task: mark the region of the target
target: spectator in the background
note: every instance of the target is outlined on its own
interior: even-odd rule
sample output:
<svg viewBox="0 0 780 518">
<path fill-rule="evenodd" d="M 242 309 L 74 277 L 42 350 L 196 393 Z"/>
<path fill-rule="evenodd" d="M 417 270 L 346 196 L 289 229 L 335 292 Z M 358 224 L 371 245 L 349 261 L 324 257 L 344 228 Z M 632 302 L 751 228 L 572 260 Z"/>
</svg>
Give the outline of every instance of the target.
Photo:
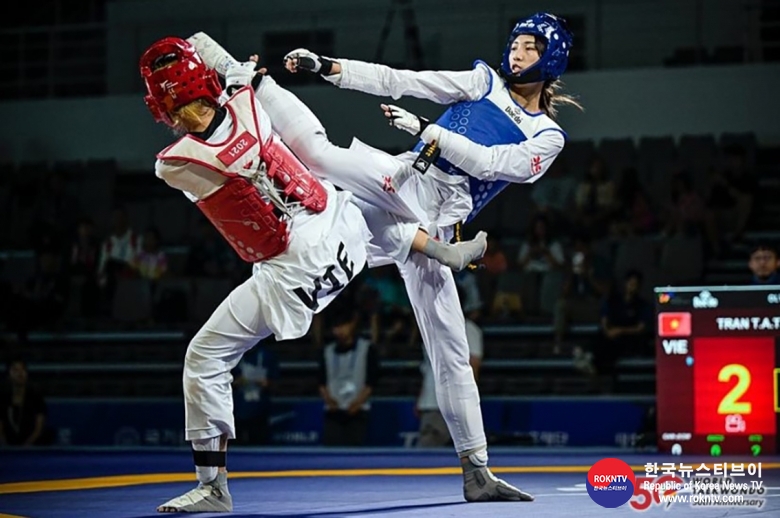
<svg viewBox="0 0 780 518">
<path fill-rule="evenodd" d="M 613 219 L 617 204 L 615 184 L 609 177 L 605 162 L 599 157 L 595 157 L 591 163 L 585 178 L 579 184 L 575 193 L 576 213 L 576 222 L 579 229 L 584 231 L 595 237 L 601 237 L 607 232 Z"/>
<path fill-rule="evenodd" d="M 23 301 L 24 309 L 21 313 L 24 329 L 28 330 L 35 326 L 46 325 L 56 325 L 64 314 L 68 299 L 70 283 L 67 272 L 62 265 L 62 258 L 57 250 L 43 250 L 38 253 L 37 262 L 37 270 L 26 286 L 23 293 Z"/>
<path fill-rule="evenodd" d="M 561 298 L 557 302 L 553 316 L 554 338 L 554 353 L 559 355 L 569 322 L 586 323 L 596 323 L 599 319 L 599 307 L 604 297 L 608 295 L 610 287 L 611 266 L 607 258 L 602 257 L 593 251 L 592 244 L 588 236 L 581 234 L 575 238 L 571 258 L 564 282 Z"/>
<path fill-rule="evenodd" d="M 116 207 L 112 215 L 112 227 L 109 234 L 102 244 L 98 270 L 101 284 L 104 288 L 107 301 L 111 301 L 116 288 L 116 283 L 120 277 L 131 277 L 136 275 L 133 265 L 136 258 L 141 249 L 142 239 L 131 227 L 126 210 L 121 207 Z"/>
<path fill-rule="evenodd" d="M 273 351 L 261 342 L 243 356 L 234 373 L 234 414 L 236 419 L 237 443 L 244 445 L 266 445 L 271 443 L 270 419 L 271 415 L 271 399 L 275 383 L 279 376 L 279 362 Z"/>
<path fill-rule="evenodd" d="M 133 261 L 133 266 L 136 270 L 141 278 L 156 281 L 163 277 L 167 273 L 168 267 L 168 262 L 166 253 L 161 249 L 160 236 L 159 230 L 155 227 L 149 227 L 143 235 L 141 249 L 135 257 Z"/>
<path fill-rule="evenodd" d="M 470 315 L 473 321 L 478 321 L 483 303 L 479 287 L 478 275 L 469 270 L 464 270 L 455 274 L 455 279 L 460 297 L 461 303 L 465 314 Z"/>
<path fill-rule="evenodd" d="M 9 329 L 17 312 L 18 303 L 16 301 L 17 297 L 17 293 L 13 284 L 8 278 L 5 271 L 7 267 L 6 259 L 0 258 L 0 329 Z M 0 339 L 0 345 L 4 345 L 1 337 Z"/>
<path fill-rule="evenodd" d="M 72 275 L 87 277 L 93 277 L 97 274 L 100 249 L 99 239 L 96 235 L 94 223 L 91 218 L 85 217 L 79 221 L 76 230 L 76 236 L 71 245 L 70 256 L 70 266 Z"/>
<path fill-rule="evenodd" d="M 618 206 L 615 220 L 612 225 L 612 233 L 617 236 L 641 236 L 653 233 L 657 230 L 658 220 L 649 196 L 640 182 L 636 168 L 631 167 L 624 170 L 619 184 L 617 200 Z"/>
<path fill-rule="evenodd" d="M 70 256 L 70 272 L 73 279 L 81 284 L 81 314 L 88 317 L 97 315 L 100 302 L 100 295 L 98 281 L 98 265 L 100 250 L 100 244 L 95 232 L 94 222 L 88 217 L 83 219 L 78 223 L 75 240 L 71 243 Z"/>
<path fill-rule="evenodd" d="M 537 182 L 531 192 L 531 196 L 537 212 L 546 216 L 552 229 L 557 232 L 566 232 L 569 227 L 574 198 L 574 194 L 577 187 L 577 181 L 570 175 L 566 174 L 564 163 L 559 157 L 550 167 L 544 178 L 545 182 Z"/>
<path fill-rule="evenodd" d="M 652 308 L 640 295 L 641 284 L 643 279 L 641 272 L 633 270 L 626 273 L 622 289 L 614 291 L 613 295 L 607 299 L 602 307 L 600 329 L 601 336 L 595 341 L 593 353 L 593 365 L 597 375 L 610 378 L 613 388 L 617 375 L 616 366 L 621 357 L 627 355 L 640 355 L 648 352 L 647 343 L 650 335 L 652 312 Z"/>
<path fill-rule="evenodd" d="M 362 288 L 373 294 L 371 321 L 371 336 L 374 343 L 379 346 L 383 346 L 394 343 L 397 338 L 405 334 L 409 344 L 416 344 L 419 336 L 415 318 L 403 283 L 394 267 L 385 266 L 372 269 L 366 275 Z"/>
<path fill-rule="evenodd" d="M 544 273 L 559 269 L 564 265 L 565 257 L 561 243 L 551 236 L 546 218 L 538 215 L 532 222 L 527 238 L 523 243 L 518 254 L 518 264 L 520 271 Z"/>
<path fill-rule="evenodd" d="M 418 447 L 443 447 L 451 443 L 451 437 L 438 405 L 436 395 L 432 366 L 429 358 L 423 349 L 423 360 L 420 366 L 422 377 L 421 390 L 415 406 L 415 412 L 420 422 Z M 459 289 L 465 317 L 467 342 L 469 347 L 469 361 L 475 378 L 478 382 L 484 353 L 483 338 L 483 331 L 477 323 L 480 316 L 480 306 L 469 306 L 464 302 L 467 298 L 463 290 Z"/>
<path fill-rule="evenodd" d="M 319 392 L 325 403 L 323 444 L 327 446 L 362 446 L 366 443 L 370 406 L 370 397 L 378 382 L 380 365 L 378 353 L 369 340 L 358 337 L 356 331 L 360 313 L 351 305 L 343 303 L 330 309 L 328 321 L 332 327 L 332 331 L 335 341 L 326 345 L 320 358 L 319 375 Z"/>
<path fill-rule="evenodd" d="M 707 198 L 707 207 L 714 212 L 718 226 L 727 231 L 734 232 L 730 242 L 740 242 L 744 240 L 744 234 L 753 210 L 754 198 L 758 188 L 756 176 L 749 170 L 744 149 L 735 146 L 726 148 L 724 152 L 725 163 L 723 169 L 714 168 L 712 171 L 710 192 Z"/>
<path fill-rule="evenodd" d="M 188 252 L 185 274 L 192 277 L 232 277 L 237 269 L 237 258 L 235 253 L 208 220 L 203 219 L 198 226 L 198 233 Z"/>
<path fill-rule="evenodd" d="M 706 208 L 702 199 L 694 189 L 690 176 L 682 171 L 672 175 L 671 186 L 671 200 L 672 204 L 670 208 L 664 234 L 668 236 L 704 236 L 711 252 L 715 257 L 720 256 L 722 249 L 713 213 Z"/>
<path fill-rule="evenodd" d="M 780 259 L 777 248 L 768 244 L 760 244 L 754 247 L 750 255 L 749 263 L 749 267 L 753 275 L 752 280 L 752 284 L 757 285 L 780 285 L 780 272 L 777 271 L 780 269 Z"/>
<path fill-rule="evenodd" d="M 47 410 L 44 398 L 29 382 L 26 362 L 20 358 L 12 358 L 7 364 L 8 383 L 0 393 L 0 445 L 23 446 L 41 445 L 50 442 L 46 433 L 46 420 Z"/>
<path fill-rule="evenodd" d="M 38 196 L 35 209 L 36 216 L 34 236 L 43 233 L 51 233 L 58 238 L 69 235 L 76 222 L 79 215 L 79 207 L 78 200 L 66 191 L 66 178 L 62 172 L 56 171 L 49 173 L 46 184 Z M 63 240 L 59 242 L 59 246 L 65 246 L 67 242 Z M 38 248 L 41 243 L 33 243 L 34 247 Z"/>
<path fill-rule="evenodd" d="M 499 279 L 508 269 L 508 261 L 499 236 L 494 233 L 487 236 L 487 251 L 478 263 L 482 269 L 477 279 L 481 298 L 490 308 L 497 306 L 496 311 L 491 310 L 491 315 L 495 313 L 503 315 L 513 312 L 519 314 L 521 310 L 519 296 L 515 296 L 516 300 L 505 302 L 499 292 Z"/>
<path fill-rule="evenodd" d="M 493 234 L 488 236 L 487 241 L 487 248 L 483 258 L 477 263 L 481 264 L 489 275 L 495 276 L 499 275 L 507 270 L 508 266 L 506 255 L 503 250 L 499 236 Z"/>
</svg>

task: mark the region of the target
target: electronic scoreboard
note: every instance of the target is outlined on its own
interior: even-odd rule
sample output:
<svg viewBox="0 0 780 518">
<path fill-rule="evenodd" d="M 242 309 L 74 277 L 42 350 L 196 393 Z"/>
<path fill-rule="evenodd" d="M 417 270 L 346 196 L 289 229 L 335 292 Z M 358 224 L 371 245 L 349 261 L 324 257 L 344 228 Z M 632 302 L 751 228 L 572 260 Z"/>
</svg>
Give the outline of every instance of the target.
<svg viewBox="0 0 780 518">
<path fill-rule="evenodd" d="M 672 454 L 749 455 L 773 455 L 778 453 L 776 433 L 780 423 L 780 397 L 777 390 L 780 379 L 780 286 L 697 287 L 655 288 L 657 326 L 656 347 L 656 384 L 659 451 Z"/>
</svg>

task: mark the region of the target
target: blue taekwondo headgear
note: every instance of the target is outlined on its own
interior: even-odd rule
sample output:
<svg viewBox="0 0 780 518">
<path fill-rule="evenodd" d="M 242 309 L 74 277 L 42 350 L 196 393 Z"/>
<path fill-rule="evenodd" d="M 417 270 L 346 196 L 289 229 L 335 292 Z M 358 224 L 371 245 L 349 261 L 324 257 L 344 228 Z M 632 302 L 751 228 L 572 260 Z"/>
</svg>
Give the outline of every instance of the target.
<svg viewBox="0 0 780 518">
<path fill-rule="evenodd" d="M 568 28 L 564 19 L 547 13 L 536 13 L 530 17 L 517 23 L 511 33 L 503 54 L 500 70 L 501 75 L 510 83 L 521 84 L 558 79 L 566 70 L 569 52 L 572 46 L 572 35 Z M 517 75 L 513 74 L 509 60 L 512 43 L 520 34 L 527 34 L 541 37 L 546 41 L 545 50 L 537 63 Z"/>
</svg>

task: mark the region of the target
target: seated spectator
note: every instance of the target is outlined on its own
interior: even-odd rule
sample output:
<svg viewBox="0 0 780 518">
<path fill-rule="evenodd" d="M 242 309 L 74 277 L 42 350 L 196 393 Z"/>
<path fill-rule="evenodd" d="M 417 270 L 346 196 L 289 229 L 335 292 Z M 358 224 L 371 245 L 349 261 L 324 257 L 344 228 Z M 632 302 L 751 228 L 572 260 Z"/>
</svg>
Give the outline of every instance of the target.
<svg viewBox="0 0 780 518">
<path fill-rule="evenodd" d="M 701 197 L 694 190 L 690 177 L 684 173 L 677 173 L 672 177 L 671 186 L 671 205 L 664 232 L 668 236 L 693 236 L 704 235 L 712 253 L 717 257 L 721 255 L 722 249 L 713 214 L 707 210 Z"/>
<path fill-rule="evenodd" d="M 405 335 L 409 344 L 417 344 L 419 333 L 410 302 L 406 293 L 405 286 L 395 268 L 391 266 L 370 269 L 363 284 L 363 292 L 367 291 L 373 294 L 371 306 L 373 310 L 370 319 L 372 341 L 378 346 L 384 346 L 393 343 L 399 337 Z"/>
<path fill-rule="evenodd" d="M 527 272 L 545 273 L 562 267 L 565 259 L 561 243 L 550 236 L 547 219 L 542 216 L 537 216 L 533 221 L 527 238 L 521 247 L 518 257 L 518 265 L 520 270 Z"/>
<path fill-rule="evenodd" d="M 482 265 L 487 273 L 493 276 L 499 275 L 507 270 L 508 266 L 507 259 L 500 242 L 500 238 L 495 235 L 488 235 L 487 242 L 487 248 L 483 258 L 477 263 Z"/>
<path fill-rule="evenodd" d="M 325 347 L 319 361 L 319 391 L 325 405 L 323 437 L 323 444 L 327 446 L 364 446 L 367 438 L 370 403 L 370 398 L 378 383 L 380 366 L 379 355 L 369 340 L 359 338 L 356 332 L 359 315 L 353 306 L 336 302 L 329 313 L 334 341 Z"/>
<path fill-rule="evenodd" d="M 642 275 L 639 271 L 629 271 L 625 276 L 623 289 L 615 292 L 607 299 L 602 307 L 601 316 L 600 336 L 594 344 L 593 355 L 593 366 L 597 375 L 609 377 L 614 388 L 617 375 L 616 367 L 620 358 L 628 354 L 644 354 L 649 352 L 647 344 L 652 326 L 652 308 L 640 295 Z"/>
<path fill-rule="evenodd" d="M 545 176 L 545 181 L 536 183 L 531 191 L 531 197 L 535 205 L 537 213 L 544 215 L 548 220 L 552 229 L 557 232 L 567 232 L 571 223 L 570 218 L 574 200 L 574 194 L 577 187 L 576 179 L 570 175 L 566 174 L 564 164 L 559 158 L 550 167 Z"/>
<path fill-rule="evenodd" d="M 754 198 L 758 188 L 756 176 L 748 170 L 745 150 L 739 147 L 729 147 L 724 150 L 725 163 L 723 170 L 716 169 L 712 170 L 710 193 L 707 197 L 707 207 L 713 211 L 716 219 L 717 225 L 725 231 L 732 231 L 733 235 L 730 241 L 734 243 L 743 241 L 745 232 L 753 210 Z"/>
<path fill-rule="evenodd" d="M 141 249 L 141 237 L 131 228 L 126 211 L 123 207 L 114 208 L 112 227 L 109 235 L 102 244 L 98 268 L 98 273 L 101 285 L 104 289 L 104 294 L 106 301 L 112 301 L 118 278 L 123 277 L 132 277 L 136 275 L 133 265 L 136 258 Z M 106 304 L 107 308 L 111 304 Z"/>
<path fill-rule="evenodd" d="M 597 157 L 592 162 L 585 178 L 579 183 L 575 196 L 577 226 L 583 231 L 594 237 L 602 237 L 610 227 L 617 205 L 615 184 L 609 177 L 605 162 Z"/>
<path fill-rule="evenodd" d="M 244 445 L 266 445 L 271 443 L 270 419 L 271 415 L 271 398 L 276 380 L 279 378 L 279 362 L 274 352 L 261 341 L 243 356 L 234 372 L 234 379 L 233 383 L 235 407 L 234 412 L 236 420 L 237 443 Z"/>
<path fill-rule="evenodd" d="M 235 253 L 208 220 L 203 219 L 198 226 L 198 233 L 188 252 L 185 271 L 188 276 L 195 277 L 232 277 L 238 268 L 238 259 Z"/>
<path fill-rule="evenodd" d="M 776 247 L 768 244 L 759 244 L 753 248 L 750 256 L 749 267 L 753 275 L 752 280 L 752 284 L 757 285 L 780 285 L 780 258 Z"/>
<path fill-rule="evenodd" d="M 143 237 L 141 249 L 133 261 L 133 265 L 140 277 L 151 281 L 155 281 L 161 278 L 167 273 L 168 265 L 167 256 L 164 251 L 160 248 L 160 234 L 157 228 L 151 227 L 146 230 Z"/>
<path fill-rule="evenodd" d="M 646 235 L 657 231 L 657 218 L 648 194 L 642 186 L 638 178 L 638 171 L 634 168 L 627 168 L 623 173 L 618 191 L 618 206 L 615 220 L 612 226 L 612 233 L 617 236 L 622 237 Z"/>
<path fill-rule="evenodd" d="M 91 218 L 84 218 L 78 223 L 76 237 L 70 247 L 70 275 L 81 284 L 81 314 L 88 317 L 97 315 L 100 302 L 100 296 L 98 280 L 98 263 L 100 251 L 100 245 L 99 240 L 95 234 L 95 227 Z"/>
<path fill-rule="evenodd" d="M 478 321 L 483 303 L 479 288 L 478 276 L 470 270 L 464 270 L 455 274 L 455 280 L 463 309 L 468 318 Z"/>
<path fill-rule="evenodd" d="M 608 259 L 594 253 L 590 239 L 585 235 L 579 235 L 574 239 L 573 252 L 566 275 L 561 298 L 557 302 L 553 318 L 553 324 L 555 336 L 554 353 L 559 355 L 569 322 L 588 323 L 595 323 L 599 321 L 599 306 L 603 298 L 608 295 L 612 270 Z"/>
<path fill-rule="evenodd" d="M 15 318 L 18 313 L 18 307 L 19 305 L 17 301 L 18 293 L 13 283 L 8 280 L 5 270 L 7 266 L 6 260 L 0 257 L 0 330 L 5 330 L 11 328 Z M 0 345 L 4 345 L 2 341 L 0 337 Z"/>
<path fill-rule="evenodd" d="M 497 234 L 493 233 L 488 235 L 486 252 L 482 259 L 477 263 L 480 267 L 480 272 L 477 277 L 477 281 L 481 300 L 489 307 L 493 307 L 498 291 L 498 284 L 500 276 L 508 270 L 508 261 L 501 243 L 501 239 Z"/>
<path fill-rule="evenodd" d="M 55 171 L 48 174 L 47 181 L 37 198 L 35 210 L 34 236 L 49 232 L 58 238 L 67 236 L 76 223 L 76 219 L 80 212 L 78 199 L 67 192 L 67 182 L 63 172 Z M 34 242 L 33 246 L 37 248 L 42 247 L 40 243 Z M 64 246 L 67 242 L 60 242 L 59 246 Z"/>
<path fill-rule="evenodd" d="M 75 240 L 72 242 L 70 252 L 70 266 L 71 274 L 75 276 L 86 277 L 95 277 L 97 273 L 100 248 L 99 240 L 96 235 L 94 223 L 91 218 L 86 218 L 81 219 L 77 226 Z"/>
<path fill-rule="evenodd" d="M 46 427 L 46 418 L 47 412 L 46 403 L 41 393 L 36 390 L 28 381 L 28 372 L 26 362 L 19 358 L 12 358 L 7 364 L 8 384 L 0 390 L 0 445 L 21 446 L 29 446 L 50 444 L 52 438 Z"/>
<path fill-rule="evenodd" d="M 21 301 L 25 309 L 19 313 L 24 322 L 16 323 L 22 325 L 25 331 L 37 327 L 48 325 L 56 325 L 64 314 L 68 300 L 70 283 L 67 273 L 62 266 L 62 259 L 56 251 L 44 250 L 39 252 L 36 273 L 26 284 Z M 46 319 L 41 319 L 40 315 L 45 315 Z"/>
</svg>

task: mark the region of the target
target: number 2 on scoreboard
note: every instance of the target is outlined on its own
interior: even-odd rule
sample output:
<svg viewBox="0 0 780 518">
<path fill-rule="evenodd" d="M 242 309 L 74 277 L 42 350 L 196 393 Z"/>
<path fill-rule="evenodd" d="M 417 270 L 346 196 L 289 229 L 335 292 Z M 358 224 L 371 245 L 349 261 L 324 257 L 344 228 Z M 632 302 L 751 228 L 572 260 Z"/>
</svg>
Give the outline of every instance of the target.
<svg viewBox="0 0 780 518">
<path fill-rule="evenodd" d="M 737 383 L 723 398 L 718 407 L 718 414 L 750 414 L 752 410 L 752 406 L 750 402 L 742 402 L 738 399 L 743 396 L 750 386 L 751 382 L 751 376 L 750 372 L 745 366 L 737 364 L 730 364 L 723 367 L 718 374 L 718 380 L 723 383 L 729 382 L 733 376 L 737 376 Z"/>
</svg>

